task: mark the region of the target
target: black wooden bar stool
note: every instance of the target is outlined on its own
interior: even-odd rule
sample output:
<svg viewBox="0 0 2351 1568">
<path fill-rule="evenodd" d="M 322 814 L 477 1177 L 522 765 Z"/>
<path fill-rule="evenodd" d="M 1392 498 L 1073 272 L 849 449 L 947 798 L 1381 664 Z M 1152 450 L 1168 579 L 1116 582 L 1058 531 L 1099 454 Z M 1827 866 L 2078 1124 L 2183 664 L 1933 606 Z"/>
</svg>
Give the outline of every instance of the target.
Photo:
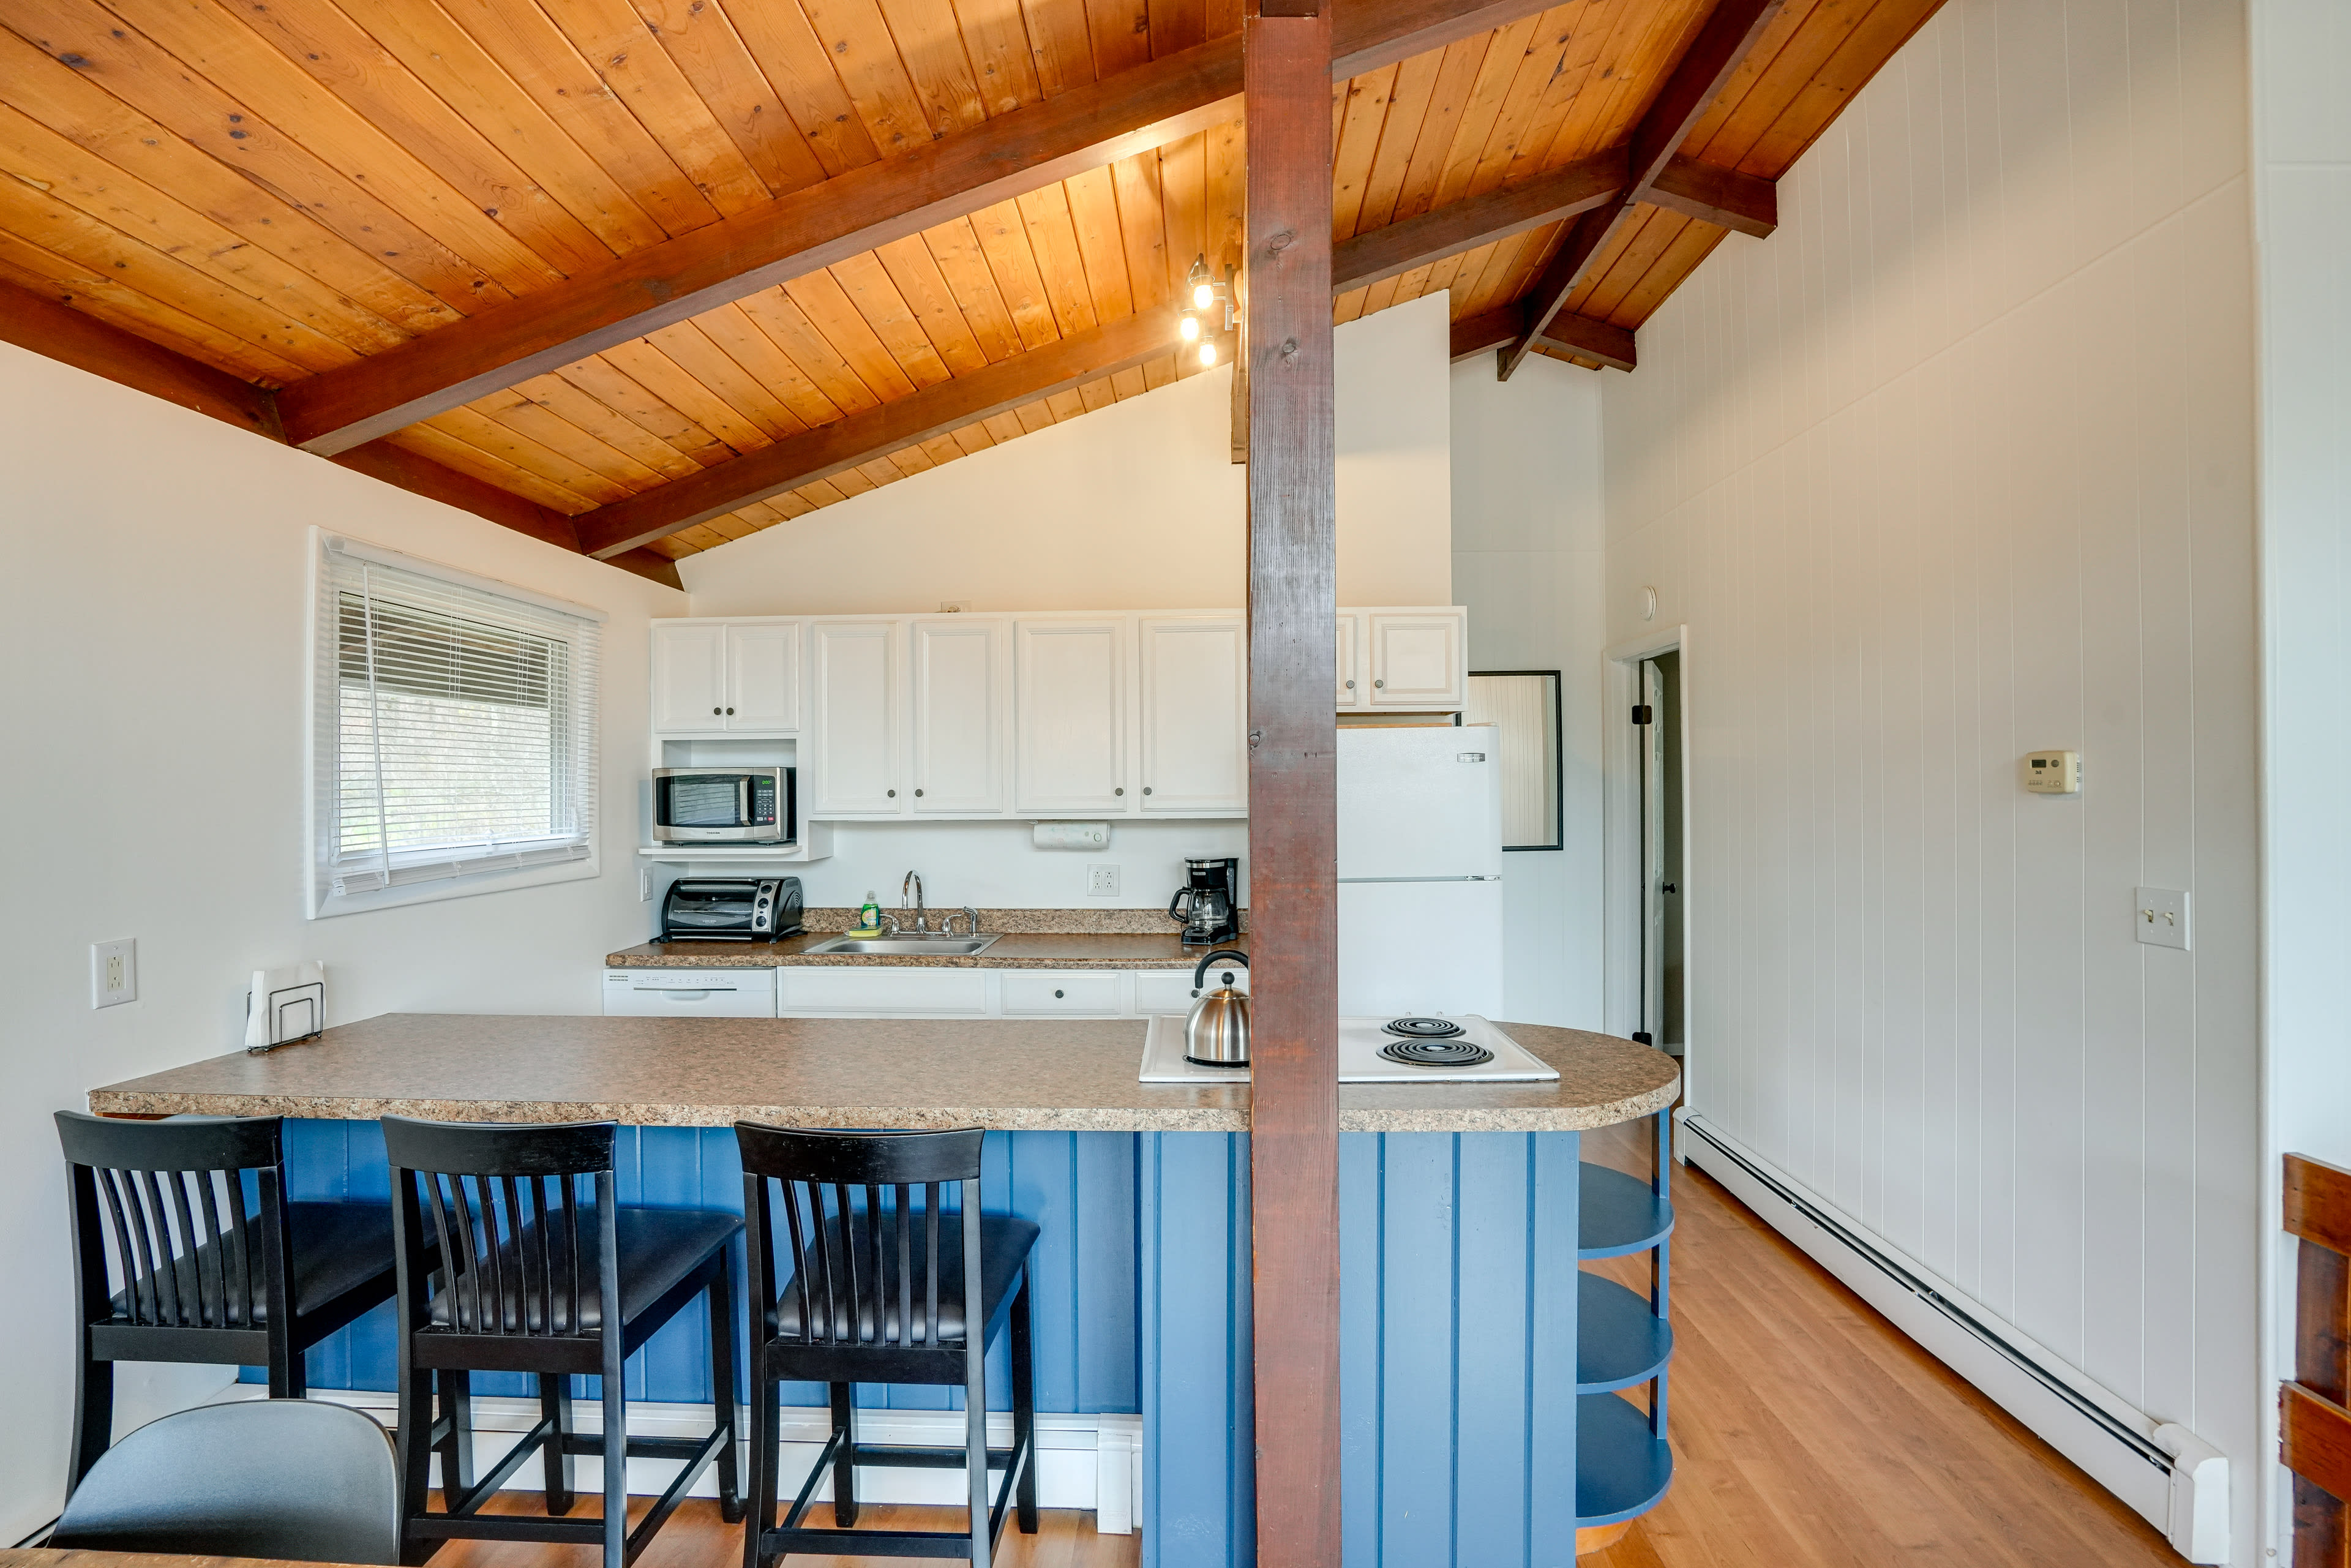
<svg viewBox="0 0 2351 1568">
<path fill-rule="evenodd" d="M 983 1132 L 862 1133 L 795 1131 L 737 1123 L 745 1180 L 749 1284 L 759 1315 L 752 1350 L 752 1523 L 746 1529 L 745 1568 L 758 1568 L 788 1552 L 967 1557 L 987 1568 L 1015 1489 L 1020 1531 L 1036 1532 L 1033 1370 L 1027 1264 L 1040 1228 L 1026 1219 L 979 1212 Z M 968 1532 L 855 1531 L 854 1470 L 858 1465 L 967 1469 L 970 1513 Z M 966 1396 L 967 1441 L 964 1448 L 862 1445 L 856 1440 L 851 1385 L 859 1382 L 962 1385 Z M 818 1381 L 831 1385 L 832 1431 L 779 1528 L 778 1385 L 782 1381 Z M 1014 1432 L 1010 1449 L 987 1448 L 986 1350 L 1008 1321 Z M 812 1493 L 830 1466 L 837 1529 L 803 1528 Z M 778 1260 L 776 1208 L 782 1207 L 789 1256 Z M 944 1187 L 960 1183 L 960 1211 L 942 1207 Z M 991 1509 L 987 1471 L 1006 1470 Z M 790 1274 L 779 1295 L 773 1282 L 787 1270 Z"/>
<path fill-rule="evenodd" d="M 281 1120 L 274 1117 L 124 1120 L 61 1110 L 55 1120 L 67 1162 L 78 1287 L 78 1351 L 76 1414 L 68 1469 L 68 1495 L 110 1446 L 113 1412 L 113 1362 L 175 1362 L 265 1366 L 271 1397 L 300 1397 L 305 1390 L 303 1352 L 393 1295 L 392 1210 L 385 1204 L 287 1201 Z"/>
<path fill-rule="evenodd" d="M 605 1568 L 633 1562 L 713 1458 L 716 1457 L 724 1518 L 741 1519 L 735 1444 L 735 1333 L 729 1245 L 742 1222 L 728 1212 L 618 1206 L 614 1197 L 613 1123 L 497 1126 L 382 1119 L 392 1174 L 398 1273 L 399 1449 L 404 1555 L 420 1563 L 447 1537 L 601 1543 Z M 698 1295 L 707 1297 L 716 1413 L 715 1430 L 704 1439 L 628 1437 L 625 1427 L 623 1362 Z M 542 1419 L 477 1483 L 471 1478 L 470 1373 L 496 1370 L 538 1374 Z M 476 1511 L 537 1448 L 543 1454 L 547 1519 L 483 1514 Z M 683 1459 L 684 1467 L 632 1532 L 627 1525 L 626 1457 Z M 560 1519 L 573 1504 L 571 1456 L 587 1452 L 602 1457 L 605 1509 L 600 1521 Z M 580 1374 L 601 1378 L 602 1436 L 590 1439 L 571 1430 L 567 1377 Z M 436 1448 L 442 1459 L 445 1512 L 429 1511 L 428 1466 Z M 445 1239 L 443 1271 L 424 1244 L 434 1231 Z"/>
</svg>

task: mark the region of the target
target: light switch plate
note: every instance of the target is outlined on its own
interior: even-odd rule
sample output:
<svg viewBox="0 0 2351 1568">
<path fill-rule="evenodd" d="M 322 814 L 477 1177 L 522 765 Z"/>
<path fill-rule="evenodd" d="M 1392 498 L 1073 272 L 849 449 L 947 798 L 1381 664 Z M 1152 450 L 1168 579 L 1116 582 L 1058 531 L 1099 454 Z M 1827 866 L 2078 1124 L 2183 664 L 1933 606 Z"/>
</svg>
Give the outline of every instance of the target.
<svg viewBox="0 0 2351 1568">
<path fill-rule="evenodd" d="M 1089 868 L 1087 893 L 1089 897 L 1117 897 L 1120 893 L 1120 868 L 1115 865 L 1096 865 Z"/>
<path fill-rule="evenodd" d="M 2139 943 L 2187 950 L 2190 947 L 2189 894 L 2187 891 L 2140 886 L 2135 889 L 2134 916 L 2135 936 Z"/>
<path fill-rule="evenodd" d="M 137 998 L 136 939 L 121 939 L 91 946 L 91 1007 L 96 1009 L 130 1002 Z"/>
</svg>

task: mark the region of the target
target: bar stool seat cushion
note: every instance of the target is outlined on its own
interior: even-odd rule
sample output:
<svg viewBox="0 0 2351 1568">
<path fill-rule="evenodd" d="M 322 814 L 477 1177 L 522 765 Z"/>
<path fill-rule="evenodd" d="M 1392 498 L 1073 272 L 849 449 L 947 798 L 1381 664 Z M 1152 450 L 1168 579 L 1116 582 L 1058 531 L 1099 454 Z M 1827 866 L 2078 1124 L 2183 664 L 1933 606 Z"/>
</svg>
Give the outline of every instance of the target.
<svg viewBox="0 0 2351 1568">
<path fill-rule="evenodd" d="M 900 1343 L 898 1239 L 894 1225 L 884 1225 L 882 1240 L 883 1290 L 851 1292 L 837 1240 L 829 1275 L 834 1283 L 830 1305 L 824 1285 L 829 1273 L 811 1248 L 799 1260 L 820 1335 L 843 1341 L 850 1337 L 848 1319 L 852 1295 L 863 1297 L 855 1334 L 860 1343 Z M 1037 1223 L 1009 1216 L 983 1214 L 980 1220 L 983 1323 L 990 1322 L 1018 1278 L 1040 1232 Z M 948 1212 L 940 1218 L 939 1334 L 942 1343 L 959 1343 L 965 1339 L 965 1277 L 960 1216 Z M 918 1326 L 924 1315 L 927 1293 L 927 1230 L 919 1214 L 909 1230 L 909 1278 L 905 1298 Z M 778 1333 L 789 1337 L 802 1334 L 800 1291 L 797 1282 L 788 1281 L 777 1302 Z M 868 1218 L 862 1211 L 852 1220 L 852 1234 L 860 1281 L 871 1276 L 874 1240 Z M 884 1319 L 878 1333 L 872 1301 L 882 1297 Z"/>
<path fill-rule="evenodd" d="M 289 1291 L 298 1318 L 320 1312 L 342 1297 L 378 1282 L 388 1294 L 393 1268 L 392 1211 L 387 1203 L 296 1201 L 285 1204 L 293 1255 Z M 208 1240 L 191 1254 L 187 1263 L 207 1279 L 216 1278 L 221 1268 L 221 1244 Z M 259 1286 L 262 1276 L 257 1260 L 249 1267 L 251 1322 L 266 1323 L 267 1307 Z M 127 1291 L 111 1297 L 116 1321 L 131 1323 L 136 1318 Z"/>
<path fill-rule="evenodd" d="M 617 1207 L 614 1214 L 622 1322 L 631 1323 L 726 1244 L 743 1227 L 739 1217 L 725 1211 Z M 538 1226 L 525 1226 L 519 1249 L 511 1238 L 500 1245 L 496 1281 L 480 1275 L 484 1286 L 500 1286 L 502 1318 L 508 1333 L 527 1310 L 530 1333 L 596 1333 L 602 1324 L 597 1291 L 600 1243 L 592 1230 L 584 1238 L 579 1269 L 578 1322 L 571 1322 L 569 1236 L 560 1224 L 547 1232 L 555 1244 L 544 1249 Z M 430 1309 L 434 1329 L 448 1330 L 454 1324 L 460 1332 L 476 1332 L 475 1302 L 469 1284 L 435 1293 Z M 550 1328 L 541 1321 L 542 1269 L 550 1271 L 554 1288 L 545 1292 L 556 1321 Z"/>
</svg>

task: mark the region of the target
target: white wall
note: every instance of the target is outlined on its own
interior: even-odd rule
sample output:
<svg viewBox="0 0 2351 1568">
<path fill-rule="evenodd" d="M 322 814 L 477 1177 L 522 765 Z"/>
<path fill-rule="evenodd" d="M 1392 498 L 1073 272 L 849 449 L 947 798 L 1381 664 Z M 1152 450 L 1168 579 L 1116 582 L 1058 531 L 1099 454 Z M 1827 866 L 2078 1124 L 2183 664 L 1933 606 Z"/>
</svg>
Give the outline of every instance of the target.
<svg viewBox="0 0 2351 1568">
<path fill-rule="evenodd" d="M 1506 857 L 1504 890 L 1508 923 L 1504 1015 L 1512 1019 L 1596 1030 L 1602 1028 L 1602 657 L 1604 637 L 1600 376 L 1541 356 L 1531 357 L 1508 383 L 1498 381 L 1490 355 L 1452 367 L 1453 591 L 1468 611 L 1471 669 L 1561 671 L 1563 847 L 1559 852 L 1514 852 Z"/>
<path fill-rule="evenodd" d="M 0 726 L 9 766 L 1 768 L 0 948 L 10 956 L 10 998 L 0 1022 L 0 1249 L 16 1288 L 0 1294 L 0 1343 L 10 1346 L 9 1419 L 0 1423 L 0 1542 L 16 1540 L 53 1515 L 60 1500 L 72 1379 L 68 1251 L 62 1169 L 49 1115 L 95 1085 L 229 1051 L 241 1041 L 245 984 L 254 968 L 312 957 L 327 964 L 329 1022 L 397 1010 L 566 1013 L 598 1010 L 598 954 L 639 934 L 633 802 L 643 761 L 647 619 L 685 612 L 685 596 L 5 344 L 0 346 Z M 602 873 L 599 878 L 311 922 L 304 920 L 305 594 L 313 524 L 606 610 Z M 136 937 L 140 999 L 99 1012 L 89 1007 L 89 944 Z M 199 1368 L 120 1402 L 129 1419 L 182 1402 L 227 1375 Z"/>
<path fill-rule="evenodd" d="M 2282 1155 L 2294 1151 L 2351 1166 L 2351 1050 L 2347 1050 L 2343 996 L 2351 921 L 2342 891 L 2351 880 L 2351 821 L 2342 805 L 2351 765 L 2351 301 L 2345 297 L 2345 256 L 2351 254 L 2351 110 L 2343 86 L 2351 77 L 2351 13 L 2337 0 L 2254 0 L 2252 5 L 2255 168 L 2261 298 L 2262 599 L 2264 627 L 2264 916 L 2270 1136 L 2260 1175 L 2272 1260 L 2273 1375 L 2292 1376 L 2294 1244 L 2275 1228 Z M 2272 1467 L 2273 1529 L 2283 1534 L 2290 1517 L 2284 1471 Z"/>
<path fill-rule="evenodd" d="M 1245 470 L 1230 462 L 1230 372 L 1211 371 L 925 472 L 680 561 L 696 615 L 933 612 L 944 601 L 969 601 L 976 611 L 1239 607 L 1246 598 Z M 1339 601 L 1350 604 L 1449 603 L 1448 328 L 1444 300 L 1432 297 L 1336 329 Z"/>
<path fill-rule="evenodd" d="M 2252 316 L 2242 5 L 2235 0 L 1951 0 L 1781 184 L 1783 226 L 1767 242 L 1731 238 L 1643 331 L 1638 373 L 1605 379 L 1611 640 L 1634 635 L 1642 585 L 1663 595 L 1656 623 L 1692 627 L 1685 674 L 1692 725 L 1693 1106 L 2126 1402 L 2195 1430 L 2235 1460 L 2237 1562 L 2254 1562 L 2262 1400 L 2255 1354 L 2258 1193 L 2275 1179 L 2256 1162 L 2256 781 Z M 2138 946 L 2132 938 L 2135 884 L 2193 890 L 2196 952 Z M 2025 796 L 2015 783 L 2017 757 L 2042 747 L 2081 749 L 2089 784 L 2078 799 Z"/>
</svg>

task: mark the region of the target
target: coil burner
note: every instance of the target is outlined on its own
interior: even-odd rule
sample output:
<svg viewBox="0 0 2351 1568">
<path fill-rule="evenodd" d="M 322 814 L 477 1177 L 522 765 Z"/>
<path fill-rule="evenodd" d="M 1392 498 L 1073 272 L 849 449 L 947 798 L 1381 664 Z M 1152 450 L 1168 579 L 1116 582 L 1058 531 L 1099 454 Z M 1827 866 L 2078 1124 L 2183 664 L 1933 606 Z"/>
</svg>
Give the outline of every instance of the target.
<svg viewBox="0 0 2351 1568">
<path fill-rule="evenodd" d="M 1394 1019 L 1383 1026 L 1385 1032 L 1407 1040 L 1440 1040 L 1458 1037 L 1465 1032 L 1461 1025 L 1450 1019 L 1434 1017 L 1405 1017 Z"/>
<path fill-rule="evenodd" d="M 1407 1065 L 1436 1068 L 1465 1068 L 1481 1065 L 1494 1060 L 1494 1052 L 1471 1041 L 1437 1038 L 1414 1038 L 1395 1040 L 1381 1047 L 1379 1055 L 1384 1059 Z M 1398 1022 L 1433 1023 L 1443 1020 L 1419 1019 Z M 1461 1032 L 1456 1025 L 1454 1033 Z"/>
</svg>

